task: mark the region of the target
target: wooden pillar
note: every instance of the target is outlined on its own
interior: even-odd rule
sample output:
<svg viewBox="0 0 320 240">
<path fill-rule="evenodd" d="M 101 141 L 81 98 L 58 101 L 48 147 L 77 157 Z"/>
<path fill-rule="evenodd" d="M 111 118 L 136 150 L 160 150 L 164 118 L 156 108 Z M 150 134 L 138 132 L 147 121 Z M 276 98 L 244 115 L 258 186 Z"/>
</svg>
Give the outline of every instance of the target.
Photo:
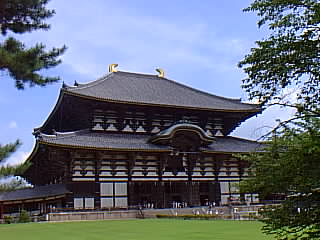
<svg viewBox="0 0 320 240">
<path fill-rule="evenodd" d="M 128 158 L 127 161 L 127 170 L 128 178 L 128 182 L 130 182 L 132 178 L 132 169 L 134 168 L 136 161 L 137 157 L 137 153 L 135 152 L 130 152 L 127 157 Z"/>
<path fill-rule="evenodd" d="M 187 167 L 188 181 L 190 182 L 192 181 L 192 177 L 194 168 L 196 165 L 197 160 L 202 156 L 198 154 L 190 154 L 188 155 L 187 156 Z"/>
<path fill-rule="evenodd" d="M 96 152 L 95 155 L 95 173 L 94 171 L 95 175 L 95 182 L 99 182 L 99 178 L 101 166 L 102 158 L 102 153 L 100 152 Z"/>
<path fill-rule="evenodd" d="M 188 205 L 191 206 L 198 206 L 200 205 L 200 201 L 199 182 L 192 181 L 193 170 L 196 165 L 197 160 L 198 161 L 202 162 L 203 158 L 204 158 L 203 154 L 200 153 L 198 156 L 198 154 L 194 155 L 190 154 L 189 156 L 188 163 L 188 184 L 187 186 L 189 195 L 188 198 Z"/>
<path fill-rule="evenodd" d="M 129 183 L 128 181 L 128 205 L 131 206 L 136 206 L 138 204 L 137 201 L 137 196 L 135 195 L 137 195 L 134 190 L 135 186 L 135 182 L 130 181 Z"/>
<path fill-rule="evenodd" d="M 42 200 L 40 203 L 41 214 L 45 214 L 46 212 L 46 205 L 45 200 Z"/>
<path fill-rule="evenodd" d="M 95 178 L 95 184 L 99 186 L 96 186 L 97 190 L 94 199 L 94 207 L 100 209 L 101 207 L 101 201 L 100 186 L 99 175 L 100 177 L 100 172 L 102 164 L 102 154 L 103 156 L 102 152 L 96 152 L 95 155 L 95 172 L 94 170 Z"/>
<path fill-rule="evenodd" d="M 151 199 L 153 203 L 154 201 L 154 207 L 157 208 L 163 208 L 164 206 L 163 201 L 164 203 L 164 187 L 163 182 L 158 181 L 156 182 L 152 182 L 151 189 Z"/>
<path fill-rule="evenodd" d="M 158 181 L 159 179 L 158 188 L 159 193 L 158 198 L 159 196 L 158 204 L 157 208 L 164 208 L 168 207 L 167 204 L 167 198 L 165 184 L 162 180 L 162 176 L 166 166 L 168 159 L 168 153 L 162 153 L 159 155 L 158 174 Z"/>
<path fill-rule="evenodd" d="M 249 166 L 248 163 L 245 162 L 239 159 L 237 159 L 238 161 L 238 166 L 239 178 L 239 182 L 241 182 L 244 176 L 244 174 L 246 170 L 246 168 L 250 167 Z M 240 193 L 240 199 L 241 203 L 245 203 L 245 195 L 244 193 Z"/>
<path fill-rule="evenodd" d="M 200 197 L 199 186 L 199 182 L 194 182 L 188 181 L 187 185 L 188 193 L 189 193 L 188 198 L 188 205 L 191 206 L 199 206 L 200 204 Z"/>
<path fill-rule="evenodd" d="M 215 156 L 213 165 L 214 171 L 215 180 L 212 185 L 213 189 L 213 191 L 210 187 L 209 196 L 209 201 L 214 202 L 217 206 L 220 204 L 221 200 L 221 189 L 219 180 L 219 176 L 220 170 L 223 164 L 223 160 L 218 156 Z"/>
<path fill-rule="evenodd" d="M 168 153 L 161 153 L 159 157 L 158 170 L 158 177 L 159 181 L 162 181 L 162 176 L 166 166 L 168 159 Z"/>
<path fill-rule="evenodd" d="M 4 204 L 1 204 L 0 202 L 0 219 L 4 218 L 3 217 L 4 211 Z"/>
</svg>

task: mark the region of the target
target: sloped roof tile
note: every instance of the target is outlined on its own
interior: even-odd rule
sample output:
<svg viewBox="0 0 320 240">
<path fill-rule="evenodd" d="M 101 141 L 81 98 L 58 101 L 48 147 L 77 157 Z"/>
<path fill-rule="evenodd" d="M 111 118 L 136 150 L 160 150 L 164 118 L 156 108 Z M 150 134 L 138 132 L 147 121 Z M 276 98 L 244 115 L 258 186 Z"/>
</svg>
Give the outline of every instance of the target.
<svg viewBox="0 0 320 240">
<path fill-rule="evenodd" d="M 77 86 L 71 87 L 65 87 L 64 91 L 67 93 L 104 100 L 141 104 L 173 106 L 196 108 L 218 110 L 243 111 L 251 111 L 256 112 L 260 111 L 259 105 L 243 103 L 238 99 L 234 99 L 226 98 L 207 93 L 187 86 L 168 79 L 152 75 L 124 72 L 113 72 L 95 81 L 85 84 L 77 84 Z"/>
<path fill-rule="evenodd" d="M 1 193 L 0 196 L 0 202 L 3 201 L 25 200 L 29 199 L 33 199 L 51 197 L 62 195 L 70 192 L 66 187 L 64 184 L 50 184 L 52 185 L 38 186 L 31 188 L 23 189 L 7 192 Z"/>
<path fill-rule="evenodd" d="M 47 135 L 41 134 L 39 139 L 40 143 L 59 146 L 70 147 L 105 149 L 133 150 L 144 150 L 161 151 L 165 150 L 169 151 L 172 149 L 168 146 L 163 146 L 149 143 L 148 141 L 152 135 L 121 134 L 107 133 L 92 132 L 88 130 L 82 130 L 74 132 L 54 135 Z M 200 149 L 204 151 L 239 153 L 243 153 L 261 150 L 263 147 L 261 143 L 254 141 L 233 137 L 227 136 L 229 137 L 216 137 L 213 143 Z"/>
</svg>

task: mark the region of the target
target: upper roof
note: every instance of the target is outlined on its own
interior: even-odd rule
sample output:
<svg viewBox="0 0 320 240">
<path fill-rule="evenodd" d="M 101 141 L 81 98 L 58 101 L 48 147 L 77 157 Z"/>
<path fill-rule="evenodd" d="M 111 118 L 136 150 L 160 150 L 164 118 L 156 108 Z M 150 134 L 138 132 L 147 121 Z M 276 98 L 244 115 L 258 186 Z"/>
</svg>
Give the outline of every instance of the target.
<svg viewBox="0 0 320 240">
<path fill-rule="evenodd" d="M 92 132 L 89 130 L 82 130 L 78 131 L 65 133 L 57 133 L 54 135 L 40 134 L 38 140 L 39 143 L 60 147 L 79 148 L 85 148 L 101 150 L 107 150 L 105 149 L 114 150 L 145 151 L 170 151 L 172 147 L 168 146 L 160 145 L 149 143 L 150 135 L 145 135 L 105 133 L 100 133 Z M 208 146 L 200 148 L 201 151 L 229 153 L 246 153 L 256 151 L 263 151 L 263 145 L 259 142 L 233 137 L 215 137 L 214 141 Z"/>
<path fill-rule="evenodd" d="M 64 92 L 74 95 L 101 100 L 128 103 L 148 105 L 156 105 L 204 109 L 217 110 L 241 111 L 256 112 L 261 111 L 258 105 L 254 104 L 243 103 L 238 99 L 234 99 L 226 98 L 214 95 L 195 89 L 165 78 L 152 75 L 124 72 L 113 72 L 95 81 L 85 84 L 77 84 L 73 87 L 64 85 Z"/>
</svg>

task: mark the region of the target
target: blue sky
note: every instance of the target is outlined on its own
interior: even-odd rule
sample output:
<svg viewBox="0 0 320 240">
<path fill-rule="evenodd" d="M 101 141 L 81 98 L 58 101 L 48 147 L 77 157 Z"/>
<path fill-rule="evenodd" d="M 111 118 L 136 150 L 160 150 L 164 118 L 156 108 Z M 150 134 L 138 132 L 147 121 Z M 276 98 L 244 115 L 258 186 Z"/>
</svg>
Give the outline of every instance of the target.
<svg viewBox="0 0 320 240">
<path fill-rule="evenodd" d="M 254 13 L 243 13 L 242 9 L 250 4 L 250 0 L 231 0 L 227 1 L 207 0 L 198 1 L 192 0 L 164 0 L 160 1 L 140 0 L 105 1 L 99 0 L 84 1 L 74 0 L 52 0 L 47 7 L 56 9 L 56 15 L 48 21 L 52 25 L 50 31 L 39 31 L 17 36 L 30 46 L 38 42 L 43 42 L 49 47 L 67 45 L 68 49 L 62 58 L 63 63 L 54 69 L 44 72 L 48 75 L 61 77 L 61 82 L 44 87 L 27 87 L 23 92 L 14 88 L 14 81 L 7 76 L 4 72 L 0 72 L 0 107 L 1 111 L 0 126 L 0 143 L 4 144 L 19 139 L 24 143 L 9 160 L 11 164 L 19 162 L 27 157 L 34 145 L 33 128 L 41 126 L 56 103 L 57 98 L 63 81 L 71 85 L 76 80 L 80 82 L 92 81 L 107 73 L 109 63 L 119 63 L 118 70 L 156 74 L 155 68 L 160 67 L 166 71 L 166 77 L 187 85 L 218 95 L 246 100 L 246 96 L 240 86 L 242 80 L 245 76 L 242 70 L 237 68 L 237 63 L 249 52 L 250 48 L 255 46 L 254 42 L 266 36 L 266 30 L 256 28 L 257 18 Z M 248 120 L 233 132 L 234 135 L 246 138 L 255 139 L 275 125 L 275 119 L 288 117 L 288 113 L 282 109 L 271 109 L 256 117 Z"/>
</svg>

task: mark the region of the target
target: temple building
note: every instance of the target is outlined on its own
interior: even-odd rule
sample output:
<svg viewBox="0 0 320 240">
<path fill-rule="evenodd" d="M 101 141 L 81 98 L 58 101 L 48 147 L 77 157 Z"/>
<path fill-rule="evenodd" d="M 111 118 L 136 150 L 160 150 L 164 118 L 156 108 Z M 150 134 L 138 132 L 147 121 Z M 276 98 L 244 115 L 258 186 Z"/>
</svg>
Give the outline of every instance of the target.
<svg viewBox="0 0 320 240">
<path fill-rule="evenodd" d="M 92 82 L 84 84 L 75 82 L 74 87 L 63 84 L 56 105 L 41 127 L 35 129 L 33 133 L 37 141 L 32 153 L 27 160 L 32 163 L 23 177 L 35 187 L 0 195 L 0 215 L 10 207 L 19 206 L 31 206 L 43 209 L 49 207 L 79 209 L 102 209 L 123 208 L 139 206 L 153 208 L 164 208 L 211 205 L 225 205 L 232 199 L 241 200 L 235 184 L 246 177 L 247 163 L 236 158 L 235 153 L 246 153 L 260 149 L 260 143 L 230 136 L 228 135 L 245 120 L 262 112 L 260 105 L 243 103 L 238 99 L 225 98 L 201 91 L 168 79 L 164 75 L 163 70 L 157 69 L 159 75 L 154 75 L 117 71 L 115 63 L 109 66 L 110 73 Z M 251 197 L 242 196 L 243 201 L 258 201 Z"/>
</svg>

